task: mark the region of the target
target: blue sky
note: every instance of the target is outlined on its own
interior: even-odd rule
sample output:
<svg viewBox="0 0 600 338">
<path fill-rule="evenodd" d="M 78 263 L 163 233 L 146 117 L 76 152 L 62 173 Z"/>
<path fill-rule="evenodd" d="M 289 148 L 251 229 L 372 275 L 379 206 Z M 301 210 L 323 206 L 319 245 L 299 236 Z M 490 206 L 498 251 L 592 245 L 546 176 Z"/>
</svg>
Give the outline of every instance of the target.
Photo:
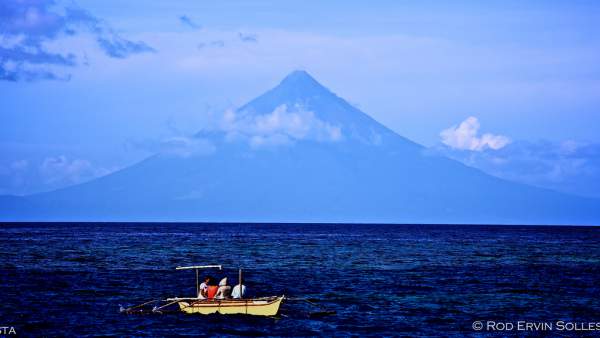
<svg viewBox="0 0 600 338">
<path fill-rule="evenodd" d="M 402 135 L 430 147 L 444 147 L 467 152 L 468 158 L 501 149 L 463 147 L 464 143 L 445 143 L 441 133 L 472 117 L 478 121 L 477 135 L 491 135 L 508 139 L 511 145 L 541 144 L 530 157 L 539 163 L 547 163 L 546 152 L 559 153 L 566 145 L 587 150 L 576 158 L 582 160 L 588 180 L 598 183 L 596 143 L 600 143 L 600 37 L 597 33 L 600 20 L 600 3 L 592 1 L 418 1 L 387 1 L 363 2 L 335 1 L 91 1 L 7 0 L 0 5 L 0 117 L 0 193 L 22 194 L 56 188 L 102 175 L 136 162 L 153 152 L 142 145 L 167 136 L 190 134 L 203 128 L 217 114 L 240 105 L 267 90 L 293 69 L 303 68 L 331 90 Z M 524 178 L 513 165 L 504 177 L 544 186 L 549 184 Z M 550 170 L 566 172 L 562 166 L 565 160 L 571 169 L 573 162 L 562 157 L 550 163 Z M 479 156 L 470 164 L 489 167 L 488 157 Z M 577 169 L 569 177 L 582 175 Z"/>
</svg>

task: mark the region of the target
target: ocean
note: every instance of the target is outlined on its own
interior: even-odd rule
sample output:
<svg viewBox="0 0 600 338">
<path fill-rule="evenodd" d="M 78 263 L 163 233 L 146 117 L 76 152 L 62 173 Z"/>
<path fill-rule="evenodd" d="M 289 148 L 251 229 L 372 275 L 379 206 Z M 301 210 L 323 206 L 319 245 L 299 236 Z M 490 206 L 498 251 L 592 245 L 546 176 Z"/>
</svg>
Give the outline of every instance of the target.
<svg viewBox="0 0 600 338">
<path fill-rule="evenodd" d="M 600 322 L 600 227 L 501 226 L 483 225 L 267 224 L 103 223 L 23 223 L 0 225 L 0 253 L 2 270 L 0 280 L 0 326 L 13 327 L 19 336 L 158 336 L 185 335 L 216 336 L 462 336 L 482 333 L 497 336 L 509 334 L 506 323 L 551 323 L 556 331 L 556 322 L 580 324 Z M 195 288 L 194 270 L 175 270 L 176 265 L 223 264 L 224 270 L 205 271 L 217 279 L 227 275 L 234 284 L 241 266 L 249 292 L 256 296 L 284 295 L 296 299 L 283 302 L 279 316 L 272 318 L 215 315 L 205 316 L 169 312 L 161 314 L 122 314 L 118 309 L 159 298 L 193 296 Z M 498 332 L 501 327 L 487 328 L 490 323 L 505 323 L 504 331 Z M 485 326 L 475 330 L 477 320 Z M 320 307 L 303 302 L 304 297 Z M 576 332 L 561 332 L 570 336 Z"/>
</svg>

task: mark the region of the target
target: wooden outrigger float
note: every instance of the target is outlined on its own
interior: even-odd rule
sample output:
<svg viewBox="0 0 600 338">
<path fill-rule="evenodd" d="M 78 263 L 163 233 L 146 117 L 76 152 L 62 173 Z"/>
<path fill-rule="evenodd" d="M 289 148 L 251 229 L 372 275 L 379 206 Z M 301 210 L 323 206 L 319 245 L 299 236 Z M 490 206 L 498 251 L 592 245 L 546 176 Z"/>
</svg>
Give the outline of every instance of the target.
<svg viewBox="0 0 600 338">
<path fill-rule="evenodd" d="M 240 293 L 241 298 L 231 299 L 232 298 L 218 299 L 213 298 L 209 299 L 199 298 L 199 269 L 215 268 L 222 269 L 222 265 L 205 265 L 203 266 L 195 266 L 177 267 L 176 270 L 193 269 L 196 271 L 196 291 L 197 297 L 169 298 L 165 300 L 150 301 L 127 309 L 121 307 L 121 312 L 128 313 L 140 313 L 145 312 L 141 309 L 149 304 L 161 302 L 166 302 L 166 304 L 159 306 L 155 306 L 152 310 L 153 313 L 161 313 L 167 308 L 177 303 L 181 312 L 188 314 L 221 314 L 225 315 L 230 314 L 237 314 L 261 316 L 277 316 L 280 306 L 285 296 L 278 296 L 243 299 L 243 292 Z M 239 290 L 242 291 L 242 271 L 240 268 L 238 282 Z"/>
</svg>

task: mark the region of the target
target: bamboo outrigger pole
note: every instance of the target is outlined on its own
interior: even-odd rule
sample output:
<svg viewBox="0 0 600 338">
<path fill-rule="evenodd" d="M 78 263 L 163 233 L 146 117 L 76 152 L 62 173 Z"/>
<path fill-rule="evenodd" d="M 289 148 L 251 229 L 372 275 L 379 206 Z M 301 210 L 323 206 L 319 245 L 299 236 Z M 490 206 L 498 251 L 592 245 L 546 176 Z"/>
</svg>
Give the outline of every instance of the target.
<svg viewBox="0 0 600 338">
<path fill-rule="evenodd" d="M 212 268 L 217 268 L 220 270 L 222 270 L 222 265 L 199 265 L 197 266 L 180 266 L 176 267 L 176 270 L 189 269 L 195 269 Z"/>
</svg>

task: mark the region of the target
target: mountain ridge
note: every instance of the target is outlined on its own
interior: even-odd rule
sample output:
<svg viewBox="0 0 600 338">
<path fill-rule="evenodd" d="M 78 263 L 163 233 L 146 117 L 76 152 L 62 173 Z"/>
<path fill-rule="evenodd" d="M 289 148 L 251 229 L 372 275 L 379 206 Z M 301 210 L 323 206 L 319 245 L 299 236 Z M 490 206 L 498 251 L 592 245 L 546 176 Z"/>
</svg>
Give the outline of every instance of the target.
<svg viewBox="0 0 600 338">
<path fill-rule="evenodd" d="M 300 108 L 310 111 L 317 110 L 316 116 L 325 121 L 345 127 L 348 134 L 354 138 L 367 142 L 376 142 L 379 137 L 386 138 L 401 139 L 408 144 L 422 150 L 423 146 L 396 133 L 367 114 L 356 108 L 329 89 L 318 82 L 307 72 L 303 70 L 296 70 L 288 75 L 275 87 L 237 109 L 239 113 L 263 114 L 273 111 L 282 104 L 289 106 L 300 105 Z M 316 105 L 320 109 L 313 109 Z"/>
<path fill-rule="evenodd" d="M 598 224 L 600 219 L 600 201 L 572 196 L 501 180 L 447 158 L 429 154 L 424 147 L 399 135 L 349 104 L 303 71 L 296 71 L 287 76 L 277 86 L 238 109 L 226 127 L 217 131 L 199 132 L 195 137 L 210 144 L 212 150 L 193 154 L 172 152 L 159 153 L 125 169 L 92 181 L 58 190 L 19 198 L 0 198 L 0 220 L 102 221 L 204 221 L 227 222 L 318 222 L 374 223 L 573 224 Z M 337 128 L 340 137 L 324 137 Z"/>
</svg>

